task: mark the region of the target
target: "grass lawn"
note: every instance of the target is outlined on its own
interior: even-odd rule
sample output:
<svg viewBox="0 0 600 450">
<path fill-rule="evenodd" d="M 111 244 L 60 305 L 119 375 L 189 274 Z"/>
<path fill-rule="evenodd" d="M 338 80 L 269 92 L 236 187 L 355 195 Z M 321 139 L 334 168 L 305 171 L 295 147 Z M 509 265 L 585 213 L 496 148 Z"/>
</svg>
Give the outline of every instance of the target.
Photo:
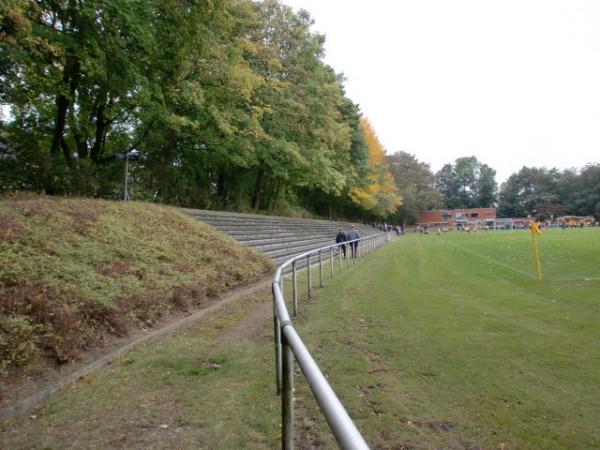
<svg viewBox="0 0 600 450">
<path fill-rule="evenodd" d="M 228 337 L 228 333 L 237 327 L 249 308 L 266 306 L 270 309 L 271 302 L 269 292 L 264 292 L 243 302 L 229 305 L 213 317 L 202 321 L 196 326 L 166 340 L 139 348 L 110 366 L 67 387 L 58 395 L 51 396 L 25 417 L 10 419 L 0 423 L 0 448 L 13 449 L 207 449 L 258 449 L 277 448 L 279 441 L 279 401 L 275 394 L 271 326 L 265 321 L 254 337 L 240 341 Z"/>
<path fill-rule="evenodd" d="M 331 281 L 326 269 L 325 289 L 313 291 L 312 301 L 301 298 L 297 328 L 373 449 L 600 449 L 600 411 L 597 406 L 600 395 L 600 303 L 600 229 L 548 231 L 540 240 L 545 280 L 536 280 L 529 232 L 411 236 L 397 239 Z M 274 394 L 272 326 L 267 317 L 259 333 L 240 340 L 225 338 L 231 329 L 242 328 L 248 308 L 265 306 L 270 300 L 267 292 L 262 296 L 233 306 L 179 335 L 133 352 L 116 364 L 50 398 L 32 413 L 36 418 L 13 419 L 0 424 L 0 448 L 224 448 L 280 448 L 279 399 Z M 337 448 L 301 375 L 297 374 L 296 399 L 298 448 Z M 305 282 L 298 281 L 304 295 Z"/>
<path fill-rule="evenodd" d="M 356 265 L 347 276 L 323 291 L 308 311 L 299 331 L 323 367 L 373 448 L 584 449 L 600 448 L 600 409 L 600 326 L 600 229 L 550 231 L 540 238 L 544 280 L 537 282 L 529 232 L 479 234 L 413 235 L 398 240 L 372 256 L 367 269 Z"/>
</svg>

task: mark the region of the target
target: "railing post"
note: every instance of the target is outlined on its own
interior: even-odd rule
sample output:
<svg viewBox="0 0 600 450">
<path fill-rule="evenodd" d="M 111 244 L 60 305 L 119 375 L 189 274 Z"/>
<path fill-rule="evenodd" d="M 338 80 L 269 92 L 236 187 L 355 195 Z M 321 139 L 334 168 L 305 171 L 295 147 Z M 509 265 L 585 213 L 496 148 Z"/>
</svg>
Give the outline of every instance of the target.
<svg viewBox="0 0 600 450">
<path fill-rule="evenodd" d="M 305 347 L 291 324 L 283 288 L 283 272 L 291 262 L 292 268 L 292 291 L 295 316 L 299 291 L 297 284 L 297 262 L 302 260 L 290 259 L 280 267 L 272 285 L 274 316 L 274 341 L 275 339 L 277 393 L 282 396 L 282 450 L 294 450 L 294 361 L 297 360 L 308 380 L 312 390 L 328 421 L 341 448 L 368 449 L 368 446 L 353 423 Z M 360 259 L 388 241 L 389 235 L 382 236 L 367 237 L 357 243 L 356 258 L 347 259 Z M 312 290 L 311 253 L 306 255 L 308 298 L 311 298 Z M 319 248 L 319 284 L 323 287 L 323 248 Z M 334 275 L 334 246 L 330 246 L 329 255 L 332 279 Z M 344 269 L 342 254 L 338 245 L 339 268 L 341 273 Z M 346 268 L 349 269 L 350 261 L 346 261 Z"/>
<path fill-rule="evenodd" d="M 282 372 L 283 376 L 282 397 L 282 428 L 283 438 L 282 443 L 283 450 L 294 450 L 294 419 L 293 396 L 294 374 L 294 358 L 292 350 L 284 338 L 283 343 L 283 363 Z"/>
<path fill-rule="evenodd" d="M 307 294 L 309 300 L 311 297 L 311 276 L 310 259 L 310 255 L 311 254 L 307 255 Z"/>
<path fill-rule="evenodd" d="M 275 347 L 276 369 L 276 391 L 277 395 L 281 394 L 282 385 L 281 374 L 281 367 L 282 362 L 281 353 L 281 335 L 280 322 L 277 313 L 275 292 L 273 292 L 273 301 L 274 323 L 274 335 Z"/>
<path fill-rule="evenodd" d="M 322 252 L 320 248 L 318 253 L 319 261 L 319 284 L 320 288 L 323 288 L 323 276 L 322 257 Z"/>
<path fill-rule="evenodd" d="M 293 295 L 293 314 L 295 318 L 297 315 L 298 300 L 297 279 L 297 274 L 296 263 L 295 259 L 292 263 L 292 273 Z"/>
<path fill-rule="evenodd" d="M 333 247 L 330 247 L 330 257 L 331 275 L 332 280 L 334 276 L 334 270 L 333 253 Z"/>
</svg>

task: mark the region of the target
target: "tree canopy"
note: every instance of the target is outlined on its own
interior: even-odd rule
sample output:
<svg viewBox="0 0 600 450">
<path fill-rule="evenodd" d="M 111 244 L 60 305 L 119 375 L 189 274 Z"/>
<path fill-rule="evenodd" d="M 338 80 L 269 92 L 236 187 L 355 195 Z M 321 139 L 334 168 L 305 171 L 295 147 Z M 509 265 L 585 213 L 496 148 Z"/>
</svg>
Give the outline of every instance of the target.
<svg viewBox="0 0 600 450">
<path fill-rule="evenodd" d="M 579 170 L 568 169 L 561 172 L 555 169 L 523 167 L 519 172 L 512 174 L 502 186 L 499 195 L 499 215 L 503 217 L 525 217 L 529 215 L 540 215 L 548 218 L 567 214 L 582 215 L 593 215 L 600 219 L 600 164 L 590 164 Z"/>
<path fill-rule="evenodd" d="M 435 175 L 431 170 L 429 164 L 420 161 L 413 155 L 406 152 L 400 151 L 389 156 L 390 170 L 392 174 L 396 185 L 403 198 L 403 203 L 398 209 L 394 217 L 394 222 L 402 224 L 415 224 L 418 220 L 418 213 L 423 211 L 441 208 L 444 206 L 441 195 L 435 188 Z"/>
<path fill-rule="evenodd" d="M 495 170 L 485 164 L 481 163 L 475 156 L 457 158 L 455 162 L 444 165 L 441 170 L 436 173 L 436 187 L 442 196 L 446 207 L 451 209 L 462 208 L 492 207 L 496 199 L 497 184 L 495 180 Z"/>
<path fill-rule="evenodd" d="M 396 212 L 398 207 L 402 204 L 402 198 L 392 175 L 389 169 L 389 162 L 384 148 L 376 134 L 373 126 L 368 119 L 363 117 L 361 123 L 365 137 L 369 153 L 368 166 L 368 173 L 360 185 L 352 189 L 350 193 L 352 200 L 377 217 L 386 217 Z"/>
<path fill-rule="evenodd" d="M 321 214 L 320 203 L 326 203 L 330 213 L 360 215 L 383 214 L 390 206 L 373 209 L 353 202 L 349 193 L 364 184 L 373 171 L 357 105 L 344 96 L 343 77 L 323 62 L 324 37 L 311 31 L 312 20 L 306 11 L 296 12 L 275 0 L 216 0 L 209 2 L 186 2 L 155 0 L 55 1 L 17 1 L 1 5 L 1 103 L 10 106 L 10 116 L 0 124 L 0 139 L 16 156 L 0 166 L 0 190 L 27 189 L 53 194 L 119 197 L 122 189 L 123 164 L 115 155 L 137 149 L 141 159 L 131 167 L 131 197 L 194 207 L 269 210 L 304 207 Z"/>
<path fill-rule="evenodd" d="M 345 96 L 343 76 L 323 62 L 325 37 L 311 30 L 313 22 L 307 11 L 295 12 L 277 0 L 214 0 L 208 1 L 144 0 L 16 0 L 0 3 L 0 103 L 4 117 L 0 118 L 0 191 L 29 190 L 53 194 L 118 198 L 123 196 L 124 162 L 118 158 L 135 150 L 140 157 L 129 169 L 130 198 L 194 207 L 343 217 L 411 223 L 417 220 L 418 212 L 433 208 L 465 208 L 498 206 L 501 216 L 520 216 L 542 212 L 546 214 L 600 214 L 600 166 L 595 163 L 579 169 L 524 168 L 512 175 L 497 192 L 496 171 L 473 156 L 458 158 L 433 174 L 429 165 L 402 151 L 388 156 L 371 123 L 361 114 L 359 106 Z"/>
</svg>

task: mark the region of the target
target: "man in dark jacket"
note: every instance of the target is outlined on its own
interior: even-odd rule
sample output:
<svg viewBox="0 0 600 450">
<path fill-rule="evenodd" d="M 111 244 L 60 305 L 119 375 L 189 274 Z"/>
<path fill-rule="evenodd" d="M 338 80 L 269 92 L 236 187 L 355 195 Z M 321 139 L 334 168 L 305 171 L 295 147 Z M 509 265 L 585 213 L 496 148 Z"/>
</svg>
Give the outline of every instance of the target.
<svg viewBox="0 0 600 450">
<path fill-rule="evenodd" d="M 348 241 L 352 241 L 360 238 L 361 237 L 359 232 L 354 225 L 352 225 L 350 230 L 346 233 Z M 357 259 L 358 255 L 358 241 L 354 241 L 356 242 L 351 242 L 350 245 L 352 252 L 352 257 Z"/>
<path fill-rule="evenodd" d="M 339 246 L 343 254 L 343 258 L 346 258 L 346 244 L 345 244 L 348 240 L 346 232 L 340 229 L 337 235 L 336 236 L 336 243 L 341 244 L 340 246 Z"/>
</svg>

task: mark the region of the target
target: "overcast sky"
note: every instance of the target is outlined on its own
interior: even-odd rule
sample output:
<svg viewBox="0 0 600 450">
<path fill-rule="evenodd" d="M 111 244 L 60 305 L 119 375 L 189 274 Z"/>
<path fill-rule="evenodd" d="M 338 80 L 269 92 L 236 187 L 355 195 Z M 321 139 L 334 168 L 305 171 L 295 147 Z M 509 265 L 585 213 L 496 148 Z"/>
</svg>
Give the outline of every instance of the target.
<svg viewBox="0 0 600 450">
<path fill-rule="evenodd" d="M 431 164 L 433 171 L 458 157 L 473 155 L 496 170 L 499 184 L 524 165 L 565 168 L 581 167 L 590 162 L 600 162 L 600 1 L 555 0 L 410 0 L 281 0 L 287 5 L 308 10 L 315 21 L 314 30 L 326 34 L 326 62 L 346 77 L 347 94 L 370 120 L 388 153 L 404 150 Z"/>
</svg>

